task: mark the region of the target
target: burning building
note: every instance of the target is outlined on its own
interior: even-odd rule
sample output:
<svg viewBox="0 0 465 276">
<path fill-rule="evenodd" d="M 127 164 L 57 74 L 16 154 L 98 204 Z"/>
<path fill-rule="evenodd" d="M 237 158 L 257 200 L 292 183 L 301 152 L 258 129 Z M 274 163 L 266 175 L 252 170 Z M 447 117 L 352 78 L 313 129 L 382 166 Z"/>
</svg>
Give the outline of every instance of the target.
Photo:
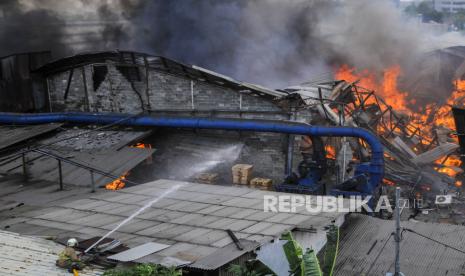
<svg viewBox="0 0 465 276">
<path fill-rule="evenodd" d="M 99 112 L 113 112 L 131 114 L 145 113 L 149 114 L 179 116 L 218 117 L 256 119 L 290 120 L 302 115 L 292 107 L 292 101 L 278 102 L 288 94 L 248 83 L 239 82 L 227 77 L 200 67 L 183 64 L 167 58 L 132 52 L 117 51 L 107 52 L 87 53 L 61 59 L 48 63 L 34 71 L 45 79 L 48 86 L 49 112 L 72 111 Z M 221 165 L 220 175 L 229 180 L 230 169 L 234 162 L 254 162 L 256 174 L 272 179 L 276 182 L 280 181 L 287 165 L 289 136 L 279 134 L 230 133 L 226 135 L 219 131 L 199 131 L 195 133 L 183 131 L 158 131 L 145 141 L 152 143 L 159 152 L 152 161 L 162 166 L 146 173 L 152 176 L 176 177 L 180 169 L 162 165 L 174 162 L 184 163 L 188 166 L 200 162 L 191 156 L 205 156 L 215 142 L 218 153 L 214 161 Z M 228 148 L 238 153 L 235 161 L 220 155 L 228 152 Z M 192 176 L 201 171 L 194 171 L 181 177 Z M 174 157 L 183 156 L 184 161 Z M 223 164 L 225 160 L 229 160 L 229 164 Z M 211 155 L 204 158 L 211 159 Z"/>
<path fill-rule="evenodd" d="M 228 77 L 197 66 L 184 64 L 164 57 L 126 51 L 105 52 L 85 53 L 53 61 L 36 68 L 31 68 L 36 79 L 41 79 L 46 85 L 45 103 L 36 111 L 42 111 L 45 106 L 49 112 L 93 112 L 100 113 L 149 114 L 161 116 L 177 116 L 252 119 L 287 120 L 323 125 L 362 127 L 378 134 L 385 147 L 386 173 L 385 183 L 404 183 L 414 187 L 414 194 L 420 189 L 446 193 L 450 186 L 462 182 L 454 178 L 463 172 L 458 155 L 458 146 L 453 135 L 454 122 L 446 105 L 432 104 L 421 109 L 415 108 L 415 99 L 408 98 L 407 93 L 400 90 L 398 83 L 402 69 L 395 66 L 386 70 L 381 79 L 367 71 L 359 72 L 347 66 L 341 66 L 335 73 L 335 79 L 345 80 L 310 86 L 294 86 L 279 91 L 234 80 Z M 127 151 L 145 148 L 134 144 L 144 144 L 157 151 L 150 161 L 140 166 L 122 167 L 117 172 L 118 180 L 107 179 L 108 187 L 123 187 L 125 182 L 135 179 L 139 181 L 151 181 L 155 179 L 193 180 L 201 173 L 210 173 L 223 183 L 231 183 L 231 166 L 237 163 L 253 163 L 255 176 L 269 178 L 276 184 L 284 182 L 288 184 L 295 184 L 308 173 L 318 171 L 311 181 L 315 183 L 325 182 L 326 190 L 339 185 L 354 176 L 357 166 L 366 161 L 370 154 L 367 145 L 362 141 L 353 138 L 343 139 L 333 138 L 318 140 L 293 135 L 262 133 L 227 132 L 216 130 L 190 130 L 158 128 L 154 130 L 132 129 L 133 133 L 141 133 L 126 141 Z M 457 90 L 449 97 L 448 104 L 460 103 L 461 83 L 459 79 L 455 83 Z M 100 150 L 119 134 L 98 137 L 107 139 L 86 150 Z M 87 148 L 69 139 L 75 144 L 66 146 L 83 151 Z M 430 165 L 425 170 L 419 170 L 425 164 Z M 298 168 L 297 174 L 293 174 L 292 168 Z M 89 137 L 86 143 L 91 144 L 93 138 Z M 6 171 L 12 171 L 11 166 L 6 166 Z M 65 136 L 73 136 L 72 130 Z M 422 124 L 435 122 L 426 127 Z M 20 170 L 16 164 L 15 171 Z"/>
<path fill-rule="evenodd" d="M 413 107 L 416 103 L 398 88 L 401 67 L 393 67 L 386 70 L 382 78 L 342 65 L 335 73 L 336 80 L 318 84 L 292 86 L 281 90 L 275 90 L 239 81 L 197 66 L 184 64 L 164 57 L 126 51 L 82 53 L 31 68 L 34 83 L 42 83 L 43 90 L 27 86 L 25 102 L 31 98 L 40 100 L 25 111 L 22 105 L 10 111 L 39 113 L 30 116 L 53 116 L 81 114 L 95 118 L 102 116 L 124 116 L 101 126 L 92 119 L 72 122 L 65 120 L 33 126 L 2 126 L 0 170 L 9 189 L 20 182 L 42 181 L 48 194 L 50 182 L 59 188 L 56 200 L 40 201 L 38 210 L 18 209 L 3 214 L 7 228 L 25 234 L 41 230 L 62 237 L 70 228 L 79 237 L 92 240 L 114 227 L 115 223 L 150 201 L 150 195 L 156 195 L 174 185 L 189 185 L 151 207 L 148 213 L 116 232 L 115 237 L 133 247 L 155 238 L 164 249 L 137 259 L 141 262 L 187 265 L 194 271 L 209 270 L 214 275 L 223 274 L 230 262 L 242 263 L 253 252 L 265 252 L 273 247 L 270 241 L 290 229 L 305 242 L 315 239 L 321 250 L 321 232 L 332 219 L 342 226 L 346 214 L 306 216 L 295 221 L 280 214 L 271 218 L 261 211 L 258 198 L 264 194 L 249 188 L 223 187 L 235 182 L 249 185 L 252 166 L 254 177 L 265 178 L 266 188 L 281 191 L 317 194 L 332 192 L 369 195 L 389 194 L 394 186 L 403 186 L 403 196 L 410 200 L 424 198 L 428 206 L 411 208 L 414 212 L 405 214 L 425 221 L 423 210 L 430 210 L 429 220 L 442 222 L 449 209 L 437 208 L 435 217 L 430 208 L 444 203 L 434 201 L 434 194 L 460 193 L 463 170 L 452 115 L 446 105 L 430 105 L 419 111 Z M 181 118 L 209 120 L 255 119 L 254 124 L 262 122 L 293 127 L 312 128 L 311 124 L 334 130 L 345 126 L 351 130 L 339 137 L 327 137 L 242 131 L 224 128 L 220 130 L 180 124 L 176 128 L 120 123 L 138 118 Z M 247 245 L 246 253 L 237 251 L 223 227 L 234 226 L 241 243 Z M 453 84 L 455 88 L 446 103 L 461 105 L 462 82 L 458 78 Z M 70 203 L 63 203 L 68 189 L 80 190 Z M 26 196 L 29 188 L 24 193 L 20 191 L 11 198 L 36 203 Z M 216 182 L 224 186 L 194 184 L 180 181 Z M 85 198 L 82 186 L 89 187 L 95 194 Z M 450 222 L 460 224 L 464 217 L 456 216 Z M 63 220 L 70 217 L 77 220 L 64 226 Z M 246 172 L 237 173 L 238 162 Z M 226 190 L 235 195 L 221 196 Z M 315 229 L 313 222 L 323 220 Z M 320 235 L 317 239 L 306 231 Z M 235 210 L 245 217 L 236 217 Z M 104 191 L 100 187 L 120 192 Z"/>
<path fill-rule="evenodd" d="M 291 268 L 282 247 L 296 244 L 284 238 L 291 233 L 302 246 L 302 255 L 334 251 L 323 257 L 326 269 L 343 275 L 384 274 L 392 271 L 392 264 L 400 255 L 403 273 L 429 275 L 462 274 L 465 199 L 463 195 L 465 130 L 465 52 L 462 41 L 446 34 L 439 39 L 415 24 L 408 24 L 390 1 L 306 1 L 183 1 L 183 5 L 173 1 L 41 1 L 7 1 L 0 5 L 2 52 L 53 50 L 9 55 L 0 59 L 0 223 L 1 273 L 32 271 L 37 266 L 52 274 L 61 270 L 52 266 L 58 246 L 30 236 L 44 236 L 64 245 L 70 239 L 90 262 L 106 268 L 136 264 L 157 264 L 185 269 L 192 275 L 229 275 L 230 265 L 260 261 L 279 275 L 288 275 Z M 392 204 L 396 191 L 396 232 L 393 236 L 392 211 L 375 211 L 376 218 L 345 208 L 359 198 L 369 208 L 379 202 Z M 269 197 L 279 205 L 277 211 L 265 210 Z M 337 202 L 337 211 L 327 211 L 327 201 Z M 236 80 L 236 78 L 281 88 L 275 89 Z M 296 210 L 282 208 L 288 201 Z M 100 272 L 89 270 L 81 275 L 94 275 Z M 292 205 L 301 199 L 307 206 Z M 340 262 L 326 259 L 338 255 Z M 400 243 L 406 247 L 393 252 Z M 120 48 L 137 51 L 108 50 Z M 435 251 L 427 251 L 434 243 Z"/>
</svg>

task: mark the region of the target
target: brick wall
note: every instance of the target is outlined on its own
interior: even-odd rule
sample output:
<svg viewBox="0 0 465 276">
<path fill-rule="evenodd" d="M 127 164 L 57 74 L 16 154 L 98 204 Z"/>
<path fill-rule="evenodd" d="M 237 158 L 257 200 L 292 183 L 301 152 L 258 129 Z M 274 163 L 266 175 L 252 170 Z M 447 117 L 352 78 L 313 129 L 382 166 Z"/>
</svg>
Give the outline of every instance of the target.
<svg viewBox="0 0 465 276">
<path fill-rule="evenodd" d="M 67 98 L 63 99 L 68 82 L 69 71 L 64 72 L 49 76 L 48 82 L 53 111 L 81 111 L 104 112 L 139 113 L 145 108 L 156 114 L 215 117 L 273 119 L 288 120 L 290 116 L 268 99 L 250 94 L 233 90 L 229 88 L 150 69 L 147 77 L 145 68 L 138 68 L 139 78 L 130 83 L 113 62 L 106 62 L 108 73 L 95 91 L 94 88 L 93 76 L 95 68 L 91 64 L 74 69 Z M 283 180 L 287 147 L 287 135 L 281 134 L 233 132 L 217 131 L 196 131 L 188 138 L 220 144 L 233 137 L 235 141 L 243 145 L 237 160 L 238 163 L 249 163 L 255 165 L 255 176 L 272 178 L 275 184 Z M 183 132 L 170 131 L 163 135 L 163 139 L 172 142 L 163 143 L 158 139 L 154 139 L 154 147 L 175 147 L 176 142 L 183 137 Z M 222 165 L 216 169 L 228 179 L 230 174 L 230 164 Z M 170 155 L 174 156 L 180 153 L 167 151 L 164 160 Z M 167 177 L 168 175 L 157 174 L 158 177 Z"/>
<path fill-rule="evenodd" d="M 172 109 L 183 110 L 187 109 L 202 110 L 209 110 L 214 109 L 218 110 L 245 111 L 283 111 L 271 102 L 262 97 L 255 96 L 245 93 L 241 93 L 232 89 L 196 80 L 192 80 L 157 71 L 150 71 L 149 80 L 150 93 L 149 91 L 151 109 L 156 110 Z"/>
</svg>

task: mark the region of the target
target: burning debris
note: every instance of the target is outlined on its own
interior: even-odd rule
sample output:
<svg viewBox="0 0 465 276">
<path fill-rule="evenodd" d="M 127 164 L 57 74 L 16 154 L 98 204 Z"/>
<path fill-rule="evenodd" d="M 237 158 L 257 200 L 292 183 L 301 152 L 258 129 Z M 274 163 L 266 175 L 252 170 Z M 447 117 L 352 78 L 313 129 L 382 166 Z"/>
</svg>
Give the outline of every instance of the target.
<svg viewBox="0 0 465 276">
<path fill-rule="evenodd" d="M 125 182 L 126 178 L 129 174 L 129 172 L 126 172 L 117 179 L 105 185 L 105 189 L 110 190 L 117 190 L 121 189 L 125 187 Z"/>
<path fill-rule="evenodd" d="M 444 103 L 432 103 L 422 107 L 405 92 L 399 90 L 397 82 L 401 72 L 400 67 L 396 66 L 387 69 L 381 78 L 375 76 L 368 71 L 358 71 L 348 66 L 341 66 L 335 73 L 336 82 L 321 84 L 314 87 L 304 86 L 289 87 L 286 91 L 299 94 L 304 102 L 304 108 L 312 111 L 312 123 L 319 125 L 336 125 L 366 128 L 376 134 L 385 147 L 385 176 L 382 189 L 389 191 L 389 187 L 400 185 L 405 187 L 405 196 L 411 199 L 418 197 L 433 201 L 434 195 L 460 192 L 462 185 L 463 169 L 451 106 L 460 106 L 465 104 L 465 81 L 457 79 L 453 82 L 455 89 Z M 364 142 L 354 138 L 330 138 L 325 143 L 326 158 L 333 162 L 339 184 L 353 175 L 353 168 L 369 156 L 369 149 Z"/>
</svg>

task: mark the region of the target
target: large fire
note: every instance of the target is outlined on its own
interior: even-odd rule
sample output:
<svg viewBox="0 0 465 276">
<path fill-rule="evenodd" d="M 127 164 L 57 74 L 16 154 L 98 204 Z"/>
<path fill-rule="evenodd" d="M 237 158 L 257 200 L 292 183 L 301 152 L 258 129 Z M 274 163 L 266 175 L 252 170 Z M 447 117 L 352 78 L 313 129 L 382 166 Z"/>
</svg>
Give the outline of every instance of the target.
<svg viewBox="0 0 465 276">
<path fill-rule="evenodd" d="M 125 180 L 129 173 L 127 172 L 126 172 L 117 179 L 105 185 L 105 188 L 109 190 L 118 190 L 124 188 L 125 186 L 124 180 Z"/>
<path fill-rule="evenodd" d="M 384 71 L 382 80 L 378 80 L 374 74 L 367 70 L 358 71 L 354 68 L 344 65 L 339 68 L 336 72 L 336 79 L 340 80 L 344 80 L 348 82 L 357 82 L 357 85 L 372 91 L 376 91 L 376 94 L 382 97 L 388 105 L 392 106 L 401 111 L 408 110 L 407 105 L 407 94 L 398 90 L 397 87 L 397 80 L 401 72 L 400 66 L 395 66 Z M 375 103 L 375 98 L 369 98 L 369 101 L 364 104 Z"/>
<path fill-rule="evenodd" d="M 434 137 L 434 129 L 443 128 L 454 130 L 455 125 L 450 106 L 465 106 L 465 80 L 458 80 L 454 81 L 455 91 L 453 91 L 445 103 L 441 105 L 435 104 L 430 104 L 422 108 L 414 110 L 410 108 L 416 104 L 415 99 L 409 99 L 407 91 L 400 91 L 398 88 L 398 80 L 402 73 L 401 67 L 397 66 L 391 67 L 385 70 L 382 76 L 376 76 L 368 70 L 360 70 L 344 65 L 336 70 L 335 75 L 336 79 L 355 83 L 356 81 L 357 86 L 367 90 L 367 94 L 373 92 L 378 96 L 383 99 L 385 104 L 392 107 L 396 112 L 408 117 L 408 126 L 403 130 L 410 134 L 420 133 L 426 140 L 420 140 L 421 145 L 427 145 L 433 141 Z M 458 172 L 454 168 L 460 166 L 461 162 L 459 158 L 455 156 L 450 156 L 436 161 L 437 166 L 437 171 L 454 177 Z M 364 103 L 366 105 L 378 103 L 376 97 L 368 97 Z M 385 133 L 391 130 L 388 128 L 379 124 L 376 130 L 381 133 Z M 417 153 L 417 147 L 411 148 Z M 360 99 L 355 100 L 360 102 Z M 456 140 L 456 137 L 451 137 Z"/>
</svg>

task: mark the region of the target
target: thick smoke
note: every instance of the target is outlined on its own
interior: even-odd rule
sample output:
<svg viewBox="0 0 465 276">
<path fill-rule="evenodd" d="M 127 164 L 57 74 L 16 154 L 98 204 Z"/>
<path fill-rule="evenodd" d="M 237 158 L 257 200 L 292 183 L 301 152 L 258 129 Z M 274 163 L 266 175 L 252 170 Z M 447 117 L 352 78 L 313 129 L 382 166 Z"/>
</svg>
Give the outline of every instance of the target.
<svg viewBox="0 0 465 276">
<path fill-rule="evenodd" d="M 184 1 L 155 1 L 147 8 L 143 18 L 145 28 L 143 33 L 150 39 L 138 43 L 150 51 L 207 67 L 243 80 L 277 86 L 308 78 L 313 68 L 320 70 L 322 63 L 321 54 L 331 51 L 322 39 L 317 29 L 317 24 L 333 5 L 330 1 L 305 1 L 301 0 L 289 1 L 272 0 L 268 1 L 225 1 L 209 0 L 203 1 L 188 0 Z"/>
<path fill-rule="evenodd" d="M 403 18 L 401 12 L 393 6 L 390 1 L 364 0 L 354 0 L 348 4 L 320 22 L 321 32 L 327 35 L 325 41 L 330 44 L 331 49 L 344 58 L 341 61 L 361 69 L 368 69 L 378 72 L 395 65 L 405 65 L 410 62 L 422 52 L 423 38 L 422 33 L 417 26 Z"/>
<path fill-rule="evenodd" d="M 335 67 L 345 64 L 362 70 L 367 69 L 380 76 L 386 68 L 398 64 L 405 70 L 405 74 L 410 73 L 420 56 L 429 50 L 437 49 L 444 45 L 443 40 L 430 32 L 421 28 L 419 22 L 406 19 L 390 0 L 354 0 L 340 1 L 318 0 L 294 0 L 290 1 L 276 0 L 251 0 L 247 1 L 235 0 L 187 0 L 183 1 L 155 1 L 145 7 L 144 14 L 138 17 L 139 23 L 135 24 L 135 47 L 206 67 L 240 79 L 276 87 L 281 87 L 305 81 L 322 81 L 331 79 Z"/>
<path fill-rule="evenodd" d="M 65 23 L 55 12 L 45 9 L 37 8 L 26 10 L 15 0 L 0 1 L 0 53 L 1 56 L 19 52 L 36 51 L 54 49 L 59 54 L 64 54 L 60 49 L 64 49 L 62 27 Z"/>
<path fill-rule="evenodd" d="M 128 21 L 143 7 L 143 1 L 119 0 L 104 0 L 100 1 L 86 0 L 38 0 L 32 1 L 10 0 L 1 0 L 0 7 L 0 56 L 14 53 L 50 50 L 53 56 L 57 58 L 83 51 L 113 50 L 120 47 L 124 47 L 132 34 L 127 29 L 132 24 Z"/>
<path fill-rule="evenodd" d="M 242 80 L 280 88 L 300 82 L 331 80 L 334 67 L 345 64 L 381 74 L 383 70 L 392 65 L 401 65 L 408 73 L 419 56 L 427 50 L 434 49 L 442 40 L 420 28 L 419 24 L 408 21 L 390 0 L 204 0 L 145 1 L 141 0 L 54 0 L 20 1 L 7 0 L 0 2 L 0 21 L 5 24 L 0 25 L 0 54 L 8 54 L 13 52 L 51 49 L 55 57 L 86 51 L 125 49 L 161 55 L 208 68 Z"/>
</svg>

